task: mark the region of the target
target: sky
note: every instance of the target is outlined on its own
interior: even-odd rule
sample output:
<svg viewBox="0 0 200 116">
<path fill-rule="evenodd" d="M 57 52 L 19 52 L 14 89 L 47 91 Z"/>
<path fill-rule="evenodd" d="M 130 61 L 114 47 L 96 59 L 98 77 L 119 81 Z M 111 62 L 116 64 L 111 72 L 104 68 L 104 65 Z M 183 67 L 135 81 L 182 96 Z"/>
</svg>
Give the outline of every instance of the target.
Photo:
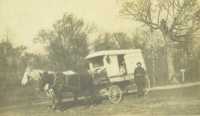
<svg viewBox="0 0 200 116">
<path fill-rule="evenodd" d="M 118 0 L 0 0 L 0 37 L 6 36 L 6 32 L 12 42 L 16 45 L 25 45 L 31 48 L 37 48 L 38 46 L 33 44 L 32 40 L 36 35 L 39 30 L 51 28 L 52 24 L 54 24 L 57 20 L 61 18 L 65 12 L 72 13 L 76 16 L 83 19 L 88 23 L 95 24 L 98 28 L 98 32 L 126 32 L 131 33 L 135 29 L 135 25 L 133 21 L 126 19 L 119 14 L 119 10 L 120 8 Z"/>
</svg>

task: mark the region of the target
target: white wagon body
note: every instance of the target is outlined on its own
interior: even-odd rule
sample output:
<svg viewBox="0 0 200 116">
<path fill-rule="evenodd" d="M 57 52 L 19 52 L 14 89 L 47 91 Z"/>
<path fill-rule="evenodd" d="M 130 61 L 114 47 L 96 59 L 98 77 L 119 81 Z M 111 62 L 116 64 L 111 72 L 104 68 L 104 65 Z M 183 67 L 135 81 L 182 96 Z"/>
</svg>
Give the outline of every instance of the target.
<svg viewBox="0 0 200 116">
<path fill-rule="evenodd" d="M 146 69 L 146 64 L 145 66 L 144 58 L 140 49 L 130 49 L 126 50 L 112 50 L 100 51 L 93 53 L 89 54 L 86 58 L 89 64 L 89 71 L 92 75 L 93 80 L 96 85 L 100 88 L 99 90 L 100 95 L 101 93 L 108 97 L 109 100 L 113 103 L 119 103 L 122 99 L 123 93 L 127 92 L 130 88 L 134 89 L 135 88 L 134 79 L 134 71 L 138 62 L 141 62 L 144 68 Z"/>
<path fill-rule="evenodd" d="M 130 49 L 128 50 L 115 50 L 99 51 L 88 55 L 86 58 L 89 62 L 89 68 L 92 72 L 97 69 L 100 68 L 98 69 L 104 68 L 106 71 L 107 76 L 110 80 L 112 82 L 117 82 L 134 79 L 133 72 L 134 74 L 134 69 L 136 68 L 136 64 L 137 62 L 141 62 L 142 63 L 144 68 L 146 69 L 145 63 L 144 60 L 142 53 L 143 52 L 139 49 Z M 124 74 L 123 75 L 120 71 L 120 65 L 123 61 L 125 63 L 125 67 L 126 73 Z M 95 66 L 96 61 L 100 63 L 99 64 L 98 66 Z M 121 59 L 123 60 L 120 60 Z"/>
</svg>

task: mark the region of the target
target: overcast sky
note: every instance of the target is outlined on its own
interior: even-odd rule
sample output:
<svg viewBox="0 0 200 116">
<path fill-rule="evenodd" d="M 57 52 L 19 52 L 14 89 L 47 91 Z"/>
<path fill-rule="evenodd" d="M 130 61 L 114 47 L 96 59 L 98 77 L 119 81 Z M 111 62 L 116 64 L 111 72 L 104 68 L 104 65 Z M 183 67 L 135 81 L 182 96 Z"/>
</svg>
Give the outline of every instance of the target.
<svg viewBox="0 0 200 116">
<path fill-rule="evenodd" d="M 13 43 L 18 44 L 16 45 L 22 44 L 32 47 L 32 39 L 37 33 L 40 29 L 47 28 L 51 27 L 53 23 L 57 20 L 61 18 L 64 13 L 67 12 L 72 13 L 78 17 L 83 18 L 87 22 L 96 24 L 100 32 L 107 32 L 105 31 L 112 32 L 120 31 L 127 32 L 131 32 L 135 27 L 133 23 L 129 20 L 123 18 L 119 16 L 119 5 L 117 0 L 0 0 L 0 37 L 4 35 L 8 32 Z"/>
</svg>

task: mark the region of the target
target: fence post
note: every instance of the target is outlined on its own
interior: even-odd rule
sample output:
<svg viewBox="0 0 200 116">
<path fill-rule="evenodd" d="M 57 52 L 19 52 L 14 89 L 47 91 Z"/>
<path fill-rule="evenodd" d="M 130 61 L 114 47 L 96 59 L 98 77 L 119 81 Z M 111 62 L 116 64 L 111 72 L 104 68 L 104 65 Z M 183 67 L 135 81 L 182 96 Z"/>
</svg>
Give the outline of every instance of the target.
<svg viewBox="0 0 200 116">
<path fill-rule="evenodd" d="M 181 74 L 182 79 L 181 77 L 182 80 L 180 81 L 184 82 L 185 80 L 185 69 L 180 69 L 181 73 Z"/>
</svg>

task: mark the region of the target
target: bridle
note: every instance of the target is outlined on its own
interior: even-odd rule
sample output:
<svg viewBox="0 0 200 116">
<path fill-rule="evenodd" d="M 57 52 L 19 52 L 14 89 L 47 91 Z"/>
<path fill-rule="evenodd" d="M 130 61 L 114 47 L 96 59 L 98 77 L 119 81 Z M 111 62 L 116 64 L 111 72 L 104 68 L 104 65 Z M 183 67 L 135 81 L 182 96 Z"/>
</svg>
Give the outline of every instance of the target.
<svg viewBox="0 0 200 116">
<path fill-rule="evenodd" d="M 46 81 L 42 83 L 43 85 L 42 85 L 43 87 L 42 88 L 48 97 L 53 98 L 55 95 L 54 89 L 51 87 L 51 84 L 53 84 L 55 80 L 55 77 L 53 81 L 53 83 L 50 82 L 48 79 L 50 79 L 47 75 L 48 75 L 48 73 L 46 73 L 47 75 L 45 75 L 45 76 L 47 76 L 47 77 L 44 77 L 44 74 L 42 75 L 42 74 L 40 74 L 41 75 L 41 78 L 39 79 L 39 81 Z M 46 78 L 46 79 L 45 78 Z M 47 78 L 48 78 L 48 79 Z"/>
</svg>

